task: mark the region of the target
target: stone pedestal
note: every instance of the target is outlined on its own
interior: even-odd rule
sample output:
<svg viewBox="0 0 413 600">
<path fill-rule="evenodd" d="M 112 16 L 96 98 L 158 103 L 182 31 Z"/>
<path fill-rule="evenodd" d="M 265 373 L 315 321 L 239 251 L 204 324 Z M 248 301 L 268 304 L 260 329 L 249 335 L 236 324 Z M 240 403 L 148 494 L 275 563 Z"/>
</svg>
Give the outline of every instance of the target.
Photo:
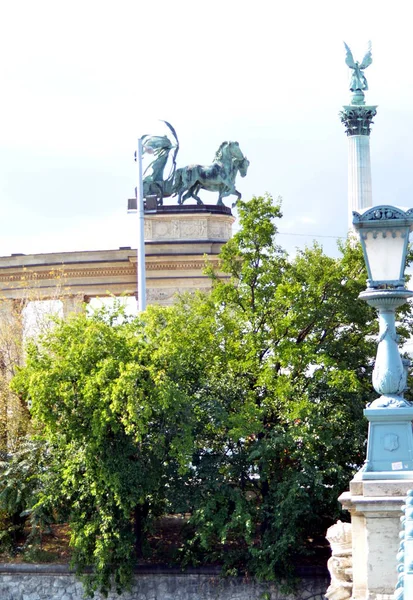
<svg viewBox="0 0 413 600">
<path fill-rule="evenodd" d="M 151 210 L 145 210 L 145 242 L 147 302 L 167 305 L 173 303 L 175 293 L 190 291 L 211 289 L 211 280 L 203 274 L 206 257 L 217 267 L 217 257 L 223 244 L 232 237 L 232 225 L 235 219 L 228 207 L 212 205 L 176 205 L 174 206 L 161 206 Z"/>
<path fill-rule="evenodd" d="M 235 220 L 229 208 L 225 206 L 207 205 L 177 205 L 175 206 L 160 206 L 153 210 L 145 210 L 145 244 L 150 245 L 162 242 L 180 242 L 190 245 L 187 247 L 196 249 L 199 243 L 204 241 L 220 243 L 228 241 L 231 236 L 232 224 Z"/>
<path fill-rule="evenodd" d="M 358 473 L 350 484 L 350 491 L 341 495 L 339 499 L 343 507 L 350 512 L 352 527 L 353 590 L 352 600 L 392 600 L 397 581 L 397 561 L 396 557 L 399 547 L 399 535 L 401 527 L 400 518 L 402 514 L 401 510 L 408 490 L 413 488 L 413 480 L 362 480 L 362 473 Z"/>
</svg>

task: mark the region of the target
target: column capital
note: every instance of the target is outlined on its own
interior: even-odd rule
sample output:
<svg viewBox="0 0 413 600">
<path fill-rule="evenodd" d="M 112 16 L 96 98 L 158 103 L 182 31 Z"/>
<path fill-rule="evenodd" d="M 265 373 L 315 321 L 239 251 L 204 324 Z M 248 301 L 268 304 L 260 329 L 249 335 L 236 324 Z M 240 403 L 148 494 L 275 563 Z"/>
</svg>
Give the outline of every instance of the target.
<svg viewBox="0 0 413 600">
<path fill-rule="evenodd" d="M 369 136 L 371 131 L 371 126 L 373 123 L 373 119 L 377 113 L 377 106 L 361 106 L 350 105 L 346 106 L 343 106 L 343 110 L 339 114 L 341 121 L 344 125 L 347 136 L 362 135 Z"/>
</svg>

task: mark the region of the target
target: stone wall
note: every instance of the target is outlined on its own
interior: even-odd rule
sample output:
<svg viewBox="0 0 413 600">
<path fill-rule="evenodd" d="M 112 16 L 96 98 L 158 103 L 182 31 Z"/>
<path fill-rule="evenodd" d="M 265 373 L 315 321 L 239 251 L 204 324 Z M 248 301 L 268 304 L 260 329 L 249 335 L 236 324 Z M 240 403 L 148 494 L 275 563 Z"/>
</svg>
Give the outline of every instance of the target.
<svg viewBox="0 0 413 600">
<path fill-rule="evenodd" d="M 109 600 L 312 600 L 324 600 L 324 594 L 329 582 L 324 570 L 311 570 L 304 574 L 294 594 L 285 594 L 273 583 L 259 583 L 255 581 L 241 578 L 221 578 L 218 571 L 205 569 L 189 570 L 184 573 L 173 569 L 143 569 L 136 573 L 132 590 L 119 596 L 115 593 L 109 595 Z M 83 600 L 83 587 L 65 565 L 10 565 L 2 564 L 0 568 L 0 600 Z M 95 598 L 100 600 L 101 596 L 97 594 Z"/>
</svg>

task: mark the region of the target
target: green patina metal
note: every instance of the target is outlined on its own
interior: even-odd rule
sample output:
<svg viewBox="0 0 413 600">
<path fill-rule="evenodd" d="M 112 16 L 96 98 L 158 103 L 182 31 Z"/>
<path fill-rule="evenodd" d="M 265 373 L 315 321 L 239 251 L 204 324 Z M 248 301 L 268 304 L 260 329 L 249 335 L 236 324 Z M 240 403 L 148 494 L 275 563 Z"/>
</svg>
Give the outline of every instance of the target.
<svg viewBox="0 0 413 600">
<path fill-rule="evenodd" d="M 145 198 L 153 195 L 159 197 L 159 203 L 163 204 L 163 198 L 171 196 L 172 190 L 173 179 L 176 169 L 176 157 L 179 150 L 179 142 L 175 130 L 171 124 L 162 120 L 174 136 L 175 144 L 165 135 L 161 136 L 146 135 L 142 136 L 142 149 L 144 155 L 153 155 L 153 159 L 148 165 L 143 175 L 143 194 Z M 172 162 L 172 168 L 167 178 L 164 177 L 164 171 L 170 154 L 173 149 Z"/>
<path fill-rule="evenodd" d="M 170 123 L 164 121 L 174 137 L 174 143 L 166 135 L 160 136 L 146 135 L 142 136 L 142 143 L 143 155 L 154 155 L 143 175 L 143 195 L 146 199 L 150 196 L 156 196 L 158 204 L 162 205 L 164 199 L 176 195 L 179 206 L 192 197 L 199 204 L 204 204 L 198 194 L 201 189 L 209 191 L 218 192 L 218 205 L 223 205 L 224 198 L 234 194 L 239 200 L 242 194 L 235 188 L 235 181 L 238 174 L 245 178 L 250 162 L 244 156 L 237 141 L 226 141 L 221 144 L 217 151 L 211 164 L 206 166 L 194 164 L 181 168 L 176 168 L 176 159 L 179 148 L 179 142 L 175 130 Z M 165 178 L 164 172 L 172 151 L 172 166 L 169 175 Z"/>
<path fill-rule="evenodd" d="M 413 490 L 409 490 L 407 494 L 405 505 L 401 508 L 405 515 L 401 517 L 401 527 L 399 551 L 397 555 L 397 564 L 398 579 L 394 595 L 394 600 L 410 600 L 413 596 Z"/>
<path fill-rule="evenodd" d="M 346 43 L 344 43 L 346 51 L 346 57 L 345 62 L 352 71 L 350 83 L 350 90 L 352 93 L 352 98 L 351 103 L 356 105 L 365 104 L 364 99 L 364 91 L 368 90 L 368 83 L 363 71 L 372 63 L 371 41 L 368 44 L 368 49 L 361 63 L 354 61 L 353 56 L 350 49 Z"/>
<path fill-rule="evenodd" d="M 362 135 L 370 135 L 372 125 L 374 116 L 376 116 L 377 112 L 375 106 L 346 106 L 339 114 L 342 123 L 344 124 L 347 136 Z"/>
<path fill-rule="evenodd" d="M 412 433 L 413 405 L 403 397 L 407 381 L 407 367 L 411 365 L 409 360 L 403 360 L 399 352 L 395 313 L 413 294 L 410 290 L 406 289 L 404 275 L 409 233 L 413 228 L 413 209 L 406 211 L 386 205 L 371 208 L 363 213 L 353 212 L 353 225 L 359 233 L 368 272 L 368 289 L 360 294 L 360 298 L 364 300 L 378 311 L 379 323 L 379 332 L 377 354 L 373 374 L 373 387 L 380 396 L 365 409 L 364 413 L 369 422 L 369 429 L 366 461 L 362 471 L 362 479 L 411 479 L 413 471 L 413 437 Z M 397 242 L 398 252 L 392 256 L 399 256 L 399 261 L 389 273 L 388 279 L 379 279 L 372 267 L 372 261 L 386 248 L 388 255 Z M 366 244 L 370 235 L 370 244 Z M 373 245 L 372 240 L 378 240 Z"/>
<path fill-rule="evenodd" d="M 350 80 L 350 90 L 352 93 L 350 101 L 350 105 L 344 106 L 344 110 L 339 113 L 341 120 L 345 127 L 346 133 L 349 136 L 362 135 L 369 136 L 373 119 L 377 113 L 376 106 L 367 106 L 365 102 L 365 96 L 364 92 L 368 89 L 368 84 L 365 76 L 364 71 L 372 62 L 371 42 L 369 42 L 367 51 L 361 63 L 355 61 L 348 45 L 344 43 L 346 51 L 346 57 L 345 62 L 352 72 Z"/>
</svg>

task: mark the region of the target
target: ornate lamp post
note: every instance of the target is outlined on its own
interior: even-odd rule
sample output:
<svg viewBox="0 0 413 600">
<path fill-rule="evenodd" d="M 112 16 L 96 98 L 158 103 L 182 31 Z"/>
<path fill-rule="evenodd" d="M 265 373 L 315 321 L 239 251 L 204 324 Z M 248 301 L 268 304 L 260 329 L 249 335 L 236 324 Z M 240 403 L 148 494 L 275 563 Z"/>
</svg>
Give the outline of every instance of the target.
<svg viewBox="0 0 413 600">
<path fill-rule="evenodd" d="M 360 237 L 368 273 L 368 289 L 360 294 L 361 298 L 379 311 L 379 333 L 377 354 L 373 374 L 373 387 L 380 396 L 363 411 L 369 422 L 367 457 L 362 473 L 362 479 L 402 479 L 413 478 L 413 437 L 412 432 L 413 406 L 402 397 L 406 387 L 406 367 L 399 353 L 395 322 L 395 310 L 413 296 L 413 292 L 405 288 L 404 272 L 408 243 L 409 232 L 413 230 L 413 208 L 406 211 L 387 205 L 370 208 L 362 214 L 353 211 L 353 224 Z"/>
</svg>

